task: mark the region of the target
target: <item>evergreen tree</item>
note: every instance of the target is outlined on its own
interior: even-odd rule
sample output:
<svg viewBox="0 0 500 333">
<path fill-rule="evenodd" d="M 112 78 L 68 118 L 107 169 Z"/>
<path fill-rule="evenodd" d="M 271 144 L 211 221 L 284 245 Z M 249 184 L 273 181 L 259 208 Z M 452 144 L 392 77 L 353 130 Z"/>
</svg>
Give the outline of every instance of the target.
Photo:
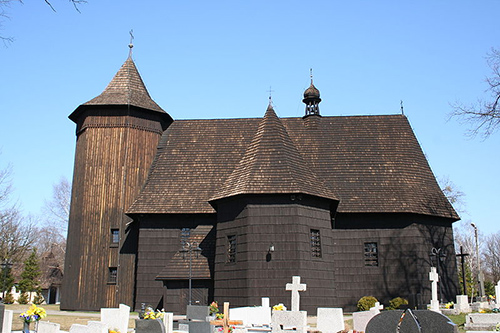
<svg viewBox="0 0 500 333">
<path fill-rule="evenodd" d="M 35 292 L 39 286 L 39 282 L 38 277 L 41 275 L 39 267 L 36 248 L 34 248 L 32 252 L 29 256 L 24 263 L 24 269 L 21 275 L 21 279 L 18 285 L 21 293 L 31 292 Z"/>
</svg>

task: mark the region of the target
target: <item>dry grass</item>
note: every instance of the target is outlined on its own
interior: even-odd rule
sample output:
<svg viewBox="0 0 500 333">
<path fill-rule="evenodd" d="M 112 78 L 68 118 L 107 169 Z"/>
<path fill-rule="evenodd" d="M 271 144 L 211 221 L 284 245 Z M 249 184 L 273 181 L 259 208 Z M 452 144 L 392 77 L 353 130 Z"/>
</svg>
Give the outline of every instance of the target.
<svg viewBox="0 0 500 333">
<path fill-rule="evenodd" d="M 60 330 L 69 331 L 70 326 L 73 324 L 79 324 L 86 325 L 88 321 L 100 321 L 100 312 L 75 312 L 65 311 L 60 314 L 49 314 L 42 320 L 60 324 Z M 6 305 L 6 309 L 15 311 L 12 324 L 12 331 L 22 330 L 23 326 L 23 322 L 19 317 L 20 313 L 25 311 L 30 307 L 28 305 L 11 304 L 13 305 Z M 47 311 L 59 311 L 59 305 L 41 305 Z M 135 319 L 129 319 L 129 328 L 135 328 Z M 31 324 L 31 328 L 34 329 L 34 324 Z"/>
</svg>

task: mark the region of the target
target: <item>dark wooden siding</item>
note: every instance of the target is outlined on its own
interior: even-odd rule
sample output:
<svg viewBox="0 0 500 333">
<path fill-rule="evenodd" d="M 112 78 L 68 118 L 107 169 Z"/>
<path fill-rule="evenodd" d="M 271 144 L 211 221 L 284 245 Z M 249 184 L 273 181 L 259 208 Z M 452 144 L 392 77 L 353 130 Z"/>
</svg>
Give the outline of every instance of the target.
<svg viewBox="0 0 500 333">
<path fill-rule="evenodd" d="M 301 309 L 312 311 L 319 307 L 328 307 L 333 304 L 335 279 L 333 265 L 333 244 L 331 236 L 330 210 L 327 200 L 318 200 L 316 207 L 307 204 L 305 197 L 301 203 L 290 199 L 295 195 L 285 195 L 274 198 L 276 204 L 272 204 L 273 198 L 268 196 L 264 201 L 231 201 L 218 205 L 219 219 L 217 226 L 217 246 L 216 250 L 214 298 L 220 302 L 228 301 L 235 306 L 244 306 L 259 305 L 262 297 L 269 297 L 272 304 L 283 303 L 289 308 L 291 293 L 285 290 L 286 283 L 291 283 L 293 275 L 301 276 L 302 282 L 307 284 L 307 291 L 301 294 Z M 320 230 L 321 236 L 322 258 L 313 258 L 309 233 L 311 229 Z M 227 235 L 237 235 L 236 263 L 227 263 Z M 274 252 L 268 252 L 270 244 L 274 245 Z M 235 213 L 224 216 L 229 211 Z"/>
<path fill-rule="evenodd" d="M 82 310 L 97 310 L 102 307 L 116 307 L 121 302 L 133 307 L 133 298 L 135 266 L 135 253 L 132 246 L 123 247 L 125 240 L 129 237 L 126 233 L 126 224 L 131 221 L 124 213 L 136 197 L 144 184 L 151 164 L 153 160 L 161 133 L 159 122 L 141 117 L 127 116 L 104 116 L 108 111 L 94 110 L 92 114 L 85 113 L 86 117 L 79 120 L 74 172 L 72 199 L 69 224 L 65 276 L 61 305 L 61 309 Z M 110 232 L 112 228 L 120 228 L 120 247 L 110 247 Z M 108 284 L 109 267 L 118 267 L 117 284 Z"/>
</svg>

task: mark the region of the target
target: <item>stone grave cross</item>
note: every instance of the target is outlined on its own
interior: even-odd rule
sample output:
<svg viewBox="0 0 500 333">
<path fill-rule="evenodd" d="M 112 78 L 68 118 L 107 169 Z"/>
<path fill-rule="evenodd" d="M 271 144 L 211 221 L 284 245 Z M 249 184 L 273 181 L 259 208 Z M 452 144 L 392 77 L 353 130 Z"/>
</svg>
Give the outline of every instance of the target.
<svg viewBox="0 0 500 333">
<path fill-rule="evenodd" d="M 229 333 L 230 327 L 232 325 L 243 325 L 243 321 L 239 320 L 230 320 L 229 317 L 229 302 L 224 302 L 224 310 L 223 315 L 224 313 L 223 319 L 209 321 L 211 325 L 222 326 L 223 328 L 223 332 L 225 333 Z"/>
<path fill-rule="evenodd" d="M 291 311 L 299 311 L 300 299 L 299 291 L 306 291 L 306 284 L 301 284 L 300 281 L 300 276 L 293 276 L 292 279 L 292 283 L 287 283 L 286 286 L 286 290 L 292 292 L 291 297 Z"/>
<path fill-rule="evenodd" d="M 431 302 L 430 310 L 440 312 L 439 307 L 437 284 L 439 280 L 439 278 L 436 267 L 431 267 L 431 271 L 429 274 L 429 278 L 431 282 L 432 295 Z"/>
</svg>

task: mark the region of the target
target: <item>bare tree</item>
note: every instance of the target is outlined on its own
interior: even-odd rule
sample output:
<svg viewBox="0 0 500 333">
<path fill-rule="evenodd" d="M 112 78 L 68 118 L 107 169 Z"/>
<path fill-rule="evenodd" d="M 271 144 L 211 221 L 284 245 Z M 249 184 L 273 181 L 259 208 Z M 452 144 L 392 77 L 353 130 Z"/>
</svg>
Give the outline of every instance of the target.
<svg viewBox="0 0 500 333">
<path fill-rule="evenodd" d="M 486 57 L 488 66 L 490 67 L 492 71 L 491 75 L 485 79 L 488 86 L 486 92 L 490 94 L 489 99 L 479 99 L 477 103 L 470 105 L 464 105 L 460 103 L 456 103 L 452 105 L 453 111 L 451 115 L 459 118 L 464 122 L 469 124 L 473 127 L 470 131 L 470 135 L 474 136 L 480 133 L 485 138 L 489 137 L 492 134 L 500 127 L 500 50 L 492 48 L 491 52 Z"/>
<path fill-rule="evenodd" d="M 454 209 L 459 213 L 466 213 L 465 204 L 464 197 L 465 199 L 465 194 L 457 188 L 457 186 L 447 177 L 440 177 L 438 180 L 440 186 L 444 194 L 447 198 L 449 202 L 453 205 Z"/>
<path fill-rule="evenodd" d="M 58 230 L 50 229 L 51 226 L 57 226 L 59 233 L 62 237 L 66 236 L 69 217 L 71 194 L 71 184 L 65 177 L 61 177 L 58 183 L 53 185 L 53 191 L 51 200 L 46 200 L 42 211 L 45 216 L 46 222 L 46 229 L 54 232 Z"/>
<path fill-rule="evenodd" d="M 482 256 L 485 264 L 485 272 L 488 279 L 489 280 L 496 284 L 500 279 L 500 232 L 488 235 L 485 239 Z"/>
</svg>

